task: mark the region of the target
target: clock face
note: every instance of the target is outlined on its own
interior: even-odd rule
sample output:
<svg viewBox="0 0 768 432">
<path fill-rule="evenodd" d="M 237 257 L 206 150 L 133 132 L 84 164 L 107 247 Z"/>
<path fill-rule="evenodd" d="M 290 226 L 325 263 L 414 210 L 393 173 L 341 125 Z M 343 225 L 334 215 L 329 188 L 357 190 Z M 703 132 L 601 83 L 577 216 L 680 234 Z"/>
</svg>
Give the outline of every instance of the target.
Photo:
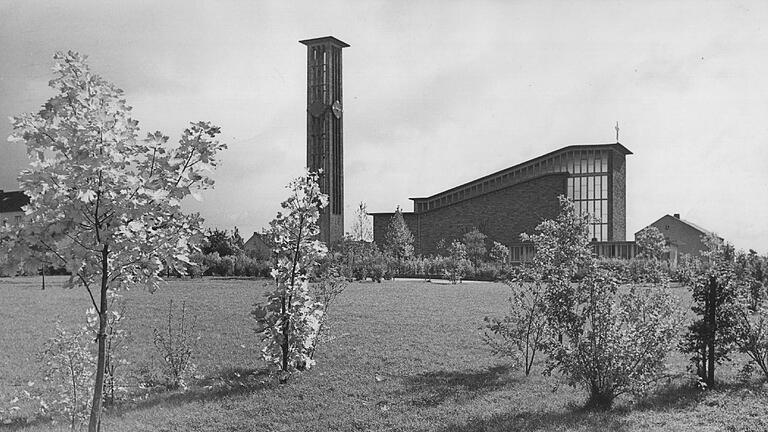
<svg viewBox="0 0 768 432">
<path fill-rule="evenodd" d="M 319 117 L 320 116 L 325 112 L 326 108 L 325 104 L 324 104 L 320 101 L 315 100 L 309 107 L 308 110 L 311 115 L 315 117 Z"/>
<path fill-rule="evenodd" d="M 333 103 L 332 107 L 332 111 L 335 116 L 340 119 L 342 115 L 343 111 L 341 103 L 338 100 Z"/>
</svg>

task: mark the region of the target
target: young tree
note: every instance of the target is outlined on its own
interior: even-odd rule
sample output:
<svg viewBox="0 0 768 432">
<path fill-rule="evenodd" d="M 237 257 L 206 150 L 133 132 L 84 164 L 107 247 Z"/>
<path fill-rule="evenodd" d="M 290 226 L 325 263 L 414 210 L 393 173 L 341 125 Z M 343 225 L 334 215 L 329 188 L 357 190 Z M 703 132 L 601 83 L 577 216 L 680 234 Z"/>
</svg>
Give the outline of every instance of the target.
<svg viewBox="0 0 768 432">
<path fill-rule="evenodd" d="M 505 264 L 508 262 L 510 255 L 510 251 L 508 247 L 498 242 L 494 241 L 491 249 L 489 253 L 489 256 L 492 261 L 496 263 Z"/>
<path fill-rule="evenodd" d="M 681 348 L 683 352 L 692 354 L 691 360 L 696 368 L 698 376 L 710 387 L 715 383 L 715 365 L 726 359 L 735 345 L 735 334 L 738 312 L 737 304 L 741 283 L 735 270 L 735 252 L 733 247 L 714 235 L 710 235 L 704 240 L 708 250 L 701 253 L 703 258 L 694 260 L 688 274 L 690 279 L 682 281 L 691 288 L 694 302 L 691 308 L 698 317 L 689 327 Z"/>
<path fill-rule="evenodd" d="M 465 244 L 458 240 L 453 240 L 448 248 L 448 259 L 446 263 L 445 274 L 448 279 L 454 284 L 461 282 L 466 273 L 467 269 L 471 264 L 467 258 L 467 250 Z"/>
<path fill-rule="evenodd" d="M 270 234 L 275 250 L 275 260 L 272 275 L 274 279 L 274 289 L 267 294 L 266 304 L 256 304 L 251 314 L 257 321 L 256 332 L 260 334 L 263 342 L 262 356 L 265 361 L 275 363 L 282 372 L 281 380 L 286 380 L 290 371 L 309 369 L 314 363 L 313 354 L 323 312 L 323 305 L 312 298 L 309 291 L 309 278 L 327 252 L 326 246 L 318 240 L 320 209 L 327 205 L 327 195 L 321 193 L 317 181 L 317 174 L 309 173 L 289 183 L 290 197 L 281 204 L 283 209 L 270 224 Z"/>
<path fill-rule="evenodd" d="M 413 255 L 414 248 L 413 245 L 414 239 L 413 235 L 408 228 L 404 220 L 401 210 L 398 206 L 396 211 L 389 222 L 385 236 L 383 250 L 399 260 L 406 259 Z"/>
<path fill-rule="evenodd" d="M 372 242 L 373 240 L 373 232 L 371 219 L 367 212 L 367 205 L 361 201 L 358 206 L 355 212 L 355 217 L 353 223 L 351 235 L 351 240 L 355 241 Z"/>
<path fill-rule="evenodd" d="M 476 265 L 485 258 L 487 252 L 486 243 L 487 236 L 481 232 L 476 228 L 472 228 L 474 229 L 464 234 L 463 238 L 463 242 L 466 248 L 468 258 Z"/>
<path fill-rule="evenodd" d="M 501 319 L 497 318 L 485 317 L 485 327 L 484 340 L 491 348 L 495 355 L 512 358 L 514 367 L 519 367 L 522 362 L 526 376 L 531 372 L 537 353 L 546 348 L 549 335 L 547 323 L 546 307 L 542 283 L 524 270 L 514 279 L 505 281 L 512 291 L 509 300 L 509 313 Z"/>
<path fill-rule="evenodd" d="M 49 83 L 56 93 L 37 114 L 25 114 L 14 118 L 11 140 L 25 143 L 32 167 L 20 173 L 19 182 L 31 201 L 26 208 L 25 223 L 15 232 L 11 255 L 18 258 L 34 257 L 36 249 L 42 248 L 73 274 L 68 285 L 85 289 L 98 315 L 98 353 L 89 431 L 98 431 L 102 409 L 109 297 L 127 285 L 144 284 L 155 290 L 166 262 L 183 274 L 190 250 L 188 242 L 199 238 L 201 221 L 198 215 L 184 215 L 180 202 L 190 194 L 197 195 L 199 190 L 212 187 L 214 181 L 207 175 L 216 165 L 217 152 L 227 147 L 214 140 L 220 129 L 205 122 L 194 123 L 183 132 L 178 146 L 167 146 L 168 137 L 157 131 L 140 140 L 138 122 L 131 118 L 121 90 L 90 71 L 85 57 L 73 52 L 55 54 L 54 79 Z"/>
<path fill-rule="evenodd" d="M 646 258 L 657 260 L 661 259 L 666 251 L 666 241 L 663 235 L 659 229 L 653 226 L 648 226 L 636 234 L 636 243 L 640 252 L 640 255 Z"/>
</svg>

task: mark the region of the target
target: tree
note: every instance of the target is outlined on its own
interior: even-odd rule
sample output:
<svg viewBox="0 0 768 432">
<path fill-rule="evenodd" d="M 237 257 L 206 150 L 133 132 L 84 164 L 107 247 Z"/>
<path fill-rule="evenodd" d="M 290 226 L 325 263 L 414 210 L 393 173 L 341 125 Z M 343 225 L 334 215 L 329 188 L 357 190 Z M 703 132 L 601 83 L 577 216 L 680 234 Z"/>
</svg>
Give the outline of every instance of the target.
<svg viewBox="0 0 768 432">
<path fill-rule="evenodd" d="M 692 354 L 691 360 L 701 380 L 711 387 L 715 382 L 715 370 L 716 364 L 726 360 L 736 341 L 736 328 L 738 313 L 737 303 L 740 290 L 740 283 L 735 270 L 735 252 L 733 246 L 712 234 L 705 238 L 706 251 L 702 251 L 702 258 L 693 260 L 689 271 L 684 273 L 690 278 L 682 281 L 690 287 L 694 302 L 690 309 L 698 316 L 690 326 L 681 345 L 681 351 Z"/>
<path fill-rule="evenodd" d="M 414 239 L 413 235 L 408 228 L 404 220 L 401 210 L 398 206 L 395 213 L 390 219 L 385 236 L 383 250 L 399 260 L 406 259 L 413 255 L 414 248 L 413 245 Z"/>
<path fill-rule="evenodd" d="M 356 210 L 351 233 L 351 240 L 357 241 L 372 242 L 373 238 L 372 222 L 367 212 L 367 205 L 361 201 Z"/>
<path fill-rule="evenodd" d="M 487 238 L 485 234 L 481 233 L 477 228 L 473 228 L 472 230 L 464 234 L 463 238 L 463 242 L 466 248 L 468 258 L 476 265 L 485 258 L 487 251 L 485 243 Z"/>
<path fill-rule="evenodd" d="M 204 242 L 201 249 L 203 253 L 207 254 L 216 253 L 221 257 L 234 255 L 238 254 L 239 250 L 235 242 L 234 234 L 232 237 L 226 230 L 222 230 L 215 228 L 207 231 Z"/>
<path fill-rule="evenodd" d="M 231 242 L 232 246 L 237 250 L 237 254 L 241 253 L 244 249 L 245 240 L 243 238 L 240 234 L 238 229 L 235 225 L 231 237 Z"/>
<path fill-rule="evenodd" d="M 465 275 L 468 267 L 470 267 L 470 263 L 467 257 L 467 250 L 465 244 L 458 240 L 453 240 L 448 248 L 448 259 L 446 263 L 445 274 L 452 284 L 455 284 L 461 281 Z"/>
<path fill-rule="evenodd" d="M 498 242 L 494 241 L 491 249 L 489 253 L 489 256 L 492 261 L 496 263 L 505 264 L 509 261 L 510 251 L 508 247 Z"/>
<path fill-rule="evenodd" d="M 126 103 L 121 90 L 90 71 L 85 57 L 72 51 L 54 55 L 56 77 L 49 83 L 56 93 L 37 114 L 24 114 L 13 119 L 12 141 L 25 143 L 32 161 L 31 169 L 23 170 L 18 180 L 30 199 L 24 224 L 15 232 L 11 255 L 22 260 L 34 256 L 36 249 L 43 248 L 72 273 L 68 286 L 85 288 L 98 315 L 98 353 L 89 431 L 99 430 L 102 407 L 109 300 L 111 295 L 127 285 L 144 284 L 154 290 L 161 280 L 159 276 L 165 265 L 171 265 L 183 275 L 190 250 L 188 245 L 201 237 L 201 218 L 196 214 L 184 215 L 180 202 L 190 194 L 198 196 L 199 191 L 214 186 L 208 174 L 216 165 L 217 152 L 227 147 L 214 139 L 221 129 L 206 122 L 193 123 L 183 133 L 178 146 L 168 146 L 168 137 L 157 131 L 140 140 L 138 122 L 129 116 L 130 107 Z"/>
<path fill-rule="evenodd" d="M 651 259 L 660 260 L 666 251 L 666 241 L 663 235 L 659 229 L 653 226 L 648 226 L 636 234 L 636 242 L 641 256 Z"/>
<path fill-rule="evenodd" d="M 256 332 L 261 335 L 263 344 L 262 356 L 265 361 L 276 364 L 282 373 L 281 380 L 285 381 L 291 371 L 309 369 L 314 364 L 313 355 L 323 312 L 323 305 L 312 298 L 309 291 L 309 279 L 318 265 L 318 261 L 327 254 L 326 246 L 318 240 L 320 209 L 327 205 L 328 197 L 320 192 L 317 173 L 309 173 L 289 183 L 290 197 L 282 203 L 282 210 L 270 224 L 269 234 L 275 249 L 275 254 L 273 271 L 274 289 L 268 293 L 266 304 L 256 304 L 251 313 L 257 323 Z"/>
</svg>

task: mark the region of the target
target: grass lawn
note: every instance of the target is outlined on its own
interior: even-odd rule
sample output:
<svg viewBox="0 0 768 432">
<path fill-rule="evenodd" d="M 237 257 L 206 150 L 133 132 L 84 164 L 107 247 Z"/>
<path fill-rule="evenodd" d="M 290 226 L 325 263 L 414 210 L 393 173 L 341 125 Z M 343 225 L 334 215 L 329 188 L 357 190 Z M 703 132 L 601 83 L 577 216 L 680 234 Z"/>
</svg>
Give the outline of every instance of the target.
<svg viewBox="0 0 768 432">
<path fill-rule="evenodd" d="M 669 383 L 643 402 L 620 397 L 614 410 L 605 414 L 582 411 L 585 392 L 562 385 L 556 377 L 541 377 L 536 366 L 531 377 L 507 368 L 503 359 L 493 358 L 479 337 L 484 315 L 502 316 L 505 311 L 506 286 L 500 284 L 472 283 L 453 285 L 408 281 L 351 284 L 330 312 L 332 340 L 319 347 L 316 368 L 294 376 L 282 386 L 264 368 L 249 314 L 253 302 L 262 299 L 265 281 L 207 279 L 190 281 L 172 281 L 154 294 L 138 289 L 125 292 L 128 303 L 126 327 L 131 333 L 128 374 L 159 367 L 158 356 L 152 343 L 153 328 L 162 326 L 171 298 L 176 306 L 185 300 L 189 312 L 196 316 L 201 337 L 195 361 L 201 376 L 187 391 L 157 391 L 122 401 L 105 415 L 104 431 L 372 431 L 633 431 L 656 430 L 679 431 L 768 430 L 768 389 L 760 383 L 739 384 L 735 372 L 739 364 L 726 364 L 717 371 L 723 383 L 717 390 L 703 392 L 680 382 Z M 31 381 L 41 384 L 41 367 L 38 357 L 44 342 L 52 336 L 57 319 L 71 326 L 82 325 L 89 302 L 86 292 L 60 289 L 63 279 L 54 277 L 45 291 L 40 291 L 39 278 L 0 279 L 0 403 L 3 407 Z M 65 425 L 38 418 L 26 425 L 21 418 L 9 425 L 0 424 L 0 430 L 65 430 Z M 674 354 L 668 363 L 671 371 L 685 371 L 686 355 Z M 685 289 L 677 289 L 681 297 L 688 298 Z"/>
</svg>

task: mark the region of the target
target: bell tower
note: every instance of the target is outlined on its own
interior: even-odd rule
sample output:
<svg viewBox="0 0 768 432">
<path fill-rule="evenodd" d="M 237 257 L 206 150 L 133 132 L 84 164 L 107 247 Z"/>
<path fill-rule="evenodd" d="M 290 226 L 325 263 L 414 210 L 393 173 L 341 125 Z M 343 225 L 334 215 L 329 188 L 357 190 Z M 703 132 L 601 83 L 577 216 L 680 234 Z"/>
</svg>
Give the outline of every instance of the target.
<svg viewBox="0 0 768 432">
<path fill-rule="evenodd" d="M 328 206 L 321 211 L 320 222 L 320 240 L 330 246 L 342 239 L 344 232 L 343 124 L 342 63 L 342 49 L 350 46 L 331 36 L 298 41 L 307 46 L 307 168 L 314 173 L 322 170 L 319 179 L 321 192 L 328 195 L 329 201 Z"/>
</svg>

